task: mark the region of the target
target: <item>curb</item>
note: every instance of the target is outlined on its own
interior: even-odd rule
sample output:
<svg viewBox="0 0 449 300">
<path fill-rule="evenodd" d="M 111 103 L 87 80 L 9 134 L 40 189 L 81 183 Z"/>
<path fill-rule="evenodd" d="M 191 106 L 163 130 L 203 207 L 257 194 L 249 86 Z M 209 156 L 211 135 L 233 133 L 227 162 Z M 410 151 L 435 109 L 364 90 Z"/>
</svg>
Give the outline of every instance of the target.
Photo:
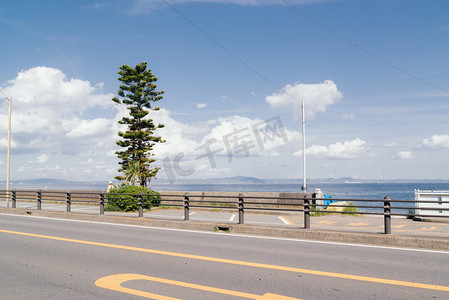
<svg viewBox="0 0 449 300">
<path fill-rule="evenodd" d="M 300 239 L 369 245 L 419 249 L 440 250 L 449 251 L 449 238 L 429 237 L 402 235 L 393 234 L 389 235 L 377 233 L 348 232 L 295 228 L 272 227 L 264 226 L 230 224 L 175 220 L 167 220 L 117 216 L 99 215 L 91 215 L 75 213 L 57 212 L 34 210 L 28 210 L 8 208 L 0 208 L 0 213 L 22 215 L 28 215 L 53 218 L 120 224 L 145 226 L 152 227 L 217 232 L 248 235 Z"/>
</svg>

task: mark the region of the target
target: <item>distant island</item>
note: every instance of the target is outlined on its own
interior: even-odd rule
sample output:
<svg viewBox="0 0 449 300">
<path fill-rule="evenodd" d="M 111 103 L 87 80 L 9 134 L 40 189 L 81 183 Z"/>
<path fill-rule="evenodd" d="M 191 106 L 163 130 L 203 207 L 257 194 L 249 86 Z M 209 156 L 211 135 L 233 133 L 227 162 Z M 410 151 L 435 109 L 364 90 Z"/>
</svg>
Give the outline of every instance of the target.
<svg viewBox="0 0 449 300">
<path fill-rule="evenodd" d="M 73 189 L 106 190 L 109 180 L 99 181 L 78 181 L 44 178 L 38 179 L 11 180 L 11 188 L 18 189 Z M 183 184 L 187 185 L 192 184 L 213 184 L 217 185 L 236 184 L 252 184 L 296 184 L 300 186 L 303 184 L 302 179 L 259 178 L 247 176 L 232 176 L 234 177 L 216 178 L 207 178 L 203 179 L 193 178 L 177 178 L 175 184 Z M 382 179 L 364 179 L 348 177 L 342 177 L 338 178 L 307 178 L 307 184 L 356 184 L 379 183 L 449 183 L 448 179 L 392 179 L 388 180 Z M 169 180 L 157 179 L 151 183 L 155 185 L 159 184 L 166 185 L 170 185 Z M 0 181 L 0 187 L 6 187 L 6 181 Z"/>
</svg>

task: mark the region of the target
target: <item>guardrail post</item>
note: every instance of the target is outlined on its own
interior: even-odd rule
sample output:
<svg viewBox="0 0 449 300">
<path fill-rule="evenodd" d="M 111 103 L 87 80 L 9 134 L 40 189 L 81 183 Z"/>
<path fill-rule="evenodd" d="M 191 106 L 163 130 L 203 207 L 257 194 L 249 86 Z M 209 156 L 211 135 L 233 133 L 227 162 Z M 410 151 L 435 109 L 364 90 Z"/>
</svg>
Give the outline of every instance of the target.
<svg viewBox="0 0 449 300">
<path fill-rule="evenodd" d="M 14 188 L 12 191 L 12 208 L 16 208 L 16 196 L 17 198 L 16 194 L 16 190 Z"/>
<path fill-rule="evenodd" d="M 70 191 L 67 191 L 67 193 L 66 200 L 67 198 L 66 205 L 66 212 L 71 212 L 71 195 Z"/>
<path fill-rule="evenodd" d="M 303 208 L 304 214 L 304 228 L 306 229 L 310 229 L 310 202 L 308 198 L 307 200 L 307 196 L 308 195 L 304 194 L 304 200 L 303 198 L 304 204 Z"/>
<path fill-rule="evenodd" d="M 139 197 L 139 217 L 143 217 L 143 192 L 140 192 Z"/>
<path fill-rule="evenodd" d="M 104 211 L 105 197 L 103 193 L 101 193 L 100 196 L 100 215 L 104 215 Z"/>
<path fill-rule="evenodd" d="M 239 195 L 239 202 L 238 206 L 239 210 L 239 223 L 237 224 L 244 224 L 244 196 L 241 192 Z"/>
<path fill-rule="evenodd" d="M 189 220 L 189 199 L 190 201 L 189 193 L 185 193 L 184 200 L 184 220 Z"/>
<path fill-rule="evenodd" d="M 37 210 L 41 210 L 42 198 L 42 190 L 38 190 L 37 195 Z"/>
<path fill-rule="evenodd" d="M 387 234 L 391 234 L 391 208 L 389 199 L 390 200 L 391 200 L 389 196 L 385 196 L 387 197 L 384 197 L 384 233 Z"/>
</svg>

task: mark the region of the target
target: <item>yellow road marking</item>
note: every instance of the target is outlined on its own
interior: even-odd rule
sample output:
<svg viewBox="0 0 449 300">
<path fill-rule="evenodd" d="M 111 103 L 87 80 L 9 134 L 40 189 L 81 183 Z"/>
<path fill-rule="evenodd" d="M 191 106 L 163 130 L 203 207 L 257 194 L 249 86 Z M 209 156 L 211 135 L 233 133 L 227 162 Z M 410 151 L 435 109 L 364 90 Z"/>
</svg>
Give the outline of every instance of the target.
<svg viewBox="0 0 449 300">
<path fill-rule="evenodd" d="M 72 239 L 28 233 L 5 230 L 0 230 L 0 232 L 18 235 L 41 238 L 60 241 L 105 247 L 126 250 L 162 255 L 185 258 L 221 263 L 245 266 L 259 268 L 283 271 L 322 276 L 361 281 L 386 284 L 434 290 L 445 291 L 449 292 L 449 286 L 442 286 L 430 284 L 426 284 L 387 279 L 355 275 L 305 269 L 293 267 L 280 266 L 267 264 L 242 261 L 188 254 L 157 250 L 127 246 L 88 241 Z"/>
<path fill-rule="evenodd" d="M 368 226 L 368 224 L 366 223 L 349 223 L 346 225 L 353 226 Z"/>
<path fill-rule="evenodd" d="M 179 299 L 146 292 L 134 289 L 127 288 L 120 286 L 125 282 L 133 280 L 146 280 L 160 283 L 173 285 L 210 292 L 251 299 L 266 300 L 272 299 L 287 300 L 298 300 L 300 299 L 268 293 L 264 295 L 258 295 L 247 293 L 223 289 L 200 285 L 178 281 L 160 278 L 137 274 L 117 274 L 108 276 L 98 279 L 95 283 L 96 286 L 103 288 L 135 295 L 158 300 L 181 300 Z"/>
<path fill-rule="evenodd" d="M 280 218 L 286 223 L 290 225 L 294 225 L 294 223 L 289 220 L 285 217 L 283 216 L 278 217 Z"/>
<path fill-rule="evenodd" d="M 420 229 L 428 231 L 433 231 L 437 229 L 437 227 L 428 227 L 430 228 L 426 227 L 423 227 Z"/>
<path fill-rule="evenodd" d="M 394 225 L 390 227 L 394 228 L 402 228 L 406 226 L 407 225 Z"/>
<path fill-rule="evenodd" d="M 314 223 L 323 224 L 333 224 L 338 222 L 334 221 L 331 221 L 321 220 L 323 221 L 318 221 Z"/>
</svg>

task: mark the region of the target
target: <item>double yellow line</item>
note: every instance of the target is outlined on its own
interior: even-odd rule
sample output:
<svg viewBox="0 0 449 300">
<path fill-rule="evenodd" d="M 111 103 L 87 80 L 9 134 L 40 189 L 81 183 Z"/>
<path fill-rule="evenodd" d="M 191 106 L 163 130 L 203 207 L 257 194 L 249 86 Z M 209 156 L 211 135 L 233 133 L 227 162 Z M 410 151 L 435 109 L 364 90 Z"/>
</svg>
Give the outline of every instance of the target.
<svg viewBox="0 0 449 300">
<path fill-rule="evenodd" d="M 321 276 L 369 282 L 401 286 L 449 292 L 449 286 L 444 286 L 411 282 L 371 277 L 346 274 L 290 267 L 242 261 L 188 254 L 157 250 L 120 245 L 96 242 L 72 239 L 58 237 L 5 230 L 0 230 L 0 232 L 10 234 L 60 241 L 111 248 L 132 251 L 169 256 L 221 263 L 237 265 L 251 267 L 283 271 Z"/>
</svg>

